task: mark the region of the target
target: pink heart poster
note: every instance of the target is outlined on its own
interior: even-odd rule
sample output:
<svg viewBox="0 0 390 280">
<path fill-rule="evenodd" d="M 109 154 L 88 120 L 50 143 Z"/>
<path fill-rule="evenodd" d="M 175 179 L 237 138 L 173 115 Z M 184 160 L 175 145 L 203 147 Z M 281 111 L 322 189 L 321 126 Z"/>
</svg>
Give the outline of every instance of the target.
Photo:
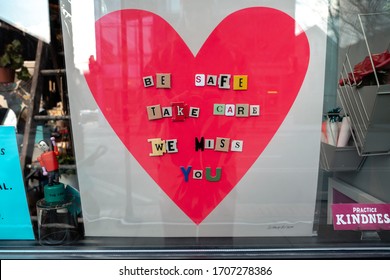
<svg viewBox="0 0 390 280">
<path fill-rule="evenodd" d="M 170 210 L 165 209 L 161 211 L 176 211 L 188 219 L 186 225 L 192 228 L 202 227 L 206 219 L 221 205 L 248 173 L 253 174 L 255 162 L 266 160 L 263 153 L 273 142 L 281 127 L 300 98 L 303 85 L 308 75 L 312 52 L 309 35 L 291 15 L 279 9 L 258 6 L 233 10 L 217 23 L 198 50 L 194 52 L 173 25 L 163 16 L 156 12 L 137 8 L 126 8 L 106 13 L 94 22 L 95 52 L 88 57 L 88 69 L 80 76 L 85 82 L 85 94 L 95 105 L 98 116 L 108 127 L 110 139 L 116 142 L 115 148 L 105 145 L 98 147 L 94 156 L 102 159 L 105 166 L 100 173 L 134 177 L 133 175 L 118 175 L 118 169 L 132 174 L 132 166 L 136 165 L 141 175 L 129 181 L 134 181 L 148 189 L 164 197 L 164 201 L 170 201 Z M 121 180 L 109 175 L 105 180 L 113 186 L 107 185 L 105 199 L 110 199 L 110 195 L 118 195 L 117 188 L 127 188 L 124 196 L 116 198 L 128 208 L 129 201 L 122 201 L 134 196 L 128 192 L 133 186 L 122 186 Z M 94 179 L 80 176 L 90 182 L 88 189 L 81 184 L 81 193 L 85 192 L 84 204 L 89 204 L 93 199 L 97 216 L 102 215 L 103 205 L 90 186 Z M 110 160 L 120 146 L 119 158 L 129 155 L 132 163 L 130 167 L 124 167 Z M 255 194 L 258 185 L 267 184 L 267 174 L 263 179 L 259 176 L 255 185 L 249 187 Z M 85 145 L 92 132 L 83 134 L 83 151 L 88 151 Z M 73 109 L 81 108 L 80 101 L 75 98 Z M 130 211 L 139 211 L 133 204 Z M 92 209 L 91 205 L 84 205 L 84 209 Z M 118 208 L 111 213 L 125 211 Z M 110 155 L 103 161 L 105 152 Z M 102 144 L 107 135 L 102 135 Z"/>
</svg>

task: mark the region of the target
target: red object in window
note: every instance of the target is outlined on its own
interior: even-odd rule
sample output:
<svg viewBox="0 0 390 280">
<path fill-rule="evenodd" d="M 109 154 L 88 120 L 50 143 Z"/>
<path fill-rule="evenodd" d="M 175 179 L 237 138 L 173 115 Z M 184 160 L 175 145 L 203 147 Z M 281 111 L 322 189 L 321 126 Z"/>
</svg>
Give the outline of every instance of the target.
<svg viewBox="0 0 390 280">
<path fill-rule="evenodd" d="M 339 85 L 344 86 L 345 84 L 354 85 L 358 85 L 362 83 L 365 78 L 374 72 L 374 68 L 376 72 L 383 70 L 390 70 L 390 54 L 388 50 L 384 52 L 379 54 L 374 54 L 371 56 L 374 67 L 372 67 L 371 61 L 369 55 L 361 62 L 354 66 L 354 70 L 353 73 L 348 73 L 348 78 L 339 80 Z"/>
</svg>

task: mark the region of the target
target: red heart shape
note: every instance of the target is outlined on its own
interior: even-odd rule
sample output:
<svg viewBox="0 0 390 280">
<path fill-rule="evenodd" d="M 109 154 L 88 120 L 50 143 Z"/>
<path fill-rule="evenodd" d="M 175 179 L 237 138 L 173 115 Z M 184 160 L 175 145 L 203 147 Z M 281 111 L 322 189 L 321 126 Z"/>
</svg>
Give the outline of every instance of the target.
<svg viewBox="0 0 390 280">
<path fill-rule="evenodd" d="M 254 7 L 237 11 L 226 17 L 213 31 L 195 57 L 174 29 L 158 15 L 142 10 L 121 10 L 105 15 L 96 22 L 96 61 L 91 59 L 90 72 L 85 74 L 86 81 L 99 107 L 119 138 L 143 168 L 184 213 L 197 224 L 201 223 L 238 183 L 268 145 L 288 113 L 297 96 L 307 71 L 310 54 L 309 44 L 305 33 L 290 16 L 276 9 Z M 153 105 L 170 106 L 172 102 L 183 102 L 192 107 L 200 108 L 199 118 L 189 118 L 181 122 L 166 118 L 149 121 L 146 108 Z M 248 76 L 248 90 L 241 91 L 210 86 L 195 87 L 194 76 L 199 73 L 216 75 L 225 74 Z M 211 150 L 195 151 L 195 138 L 215 139 L 220 137 L 243 141 L 243 152 L 222 152 Z M 213 104 L 243 104 L 260 105 L 261 116 L 242 117 L 213 115 Z M 178 152 L 155 156 L 150 156 L 152 149 L 148 139 L 176 139 Z M 144 87 L 143 78 L 159 73 L 171 73 L 171 88 Z M 192 170 L 204 170 L 203 180 L 193 179 L 191 172 L 186 183 L 181 167 L 186 170 L 190 165 Z M 204 179 L 206 167 L 211 167 L 213 177 L 217 168 L 222 168 L 221 177 L 215 183 Z"/>
</svg>

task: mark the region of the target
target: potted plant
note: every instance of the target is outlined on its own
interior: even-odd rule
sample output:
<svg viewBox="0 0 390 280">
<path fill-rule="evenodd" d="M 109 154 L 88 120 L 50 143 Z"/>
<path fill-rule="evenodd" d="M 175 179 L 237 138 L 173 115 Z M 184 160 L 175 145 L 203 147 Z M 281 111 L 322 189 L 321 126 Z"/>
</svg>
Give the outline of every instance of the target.
<svg viewBox="0 0 390 280">
<path fill-rule="evenodd" d="M 24 59 L 22 55 L 23 47 L 19 40 L 13 40 L 12 42 L 5 45 L 4 51 L 0 57 L 0 82 L 5 83 L 9 82 L 13 82 L 16 74 L 17 79 L 25 81 L 31 78 L 31 76 L 27 69 L 24 65 Z"/>
</svg>

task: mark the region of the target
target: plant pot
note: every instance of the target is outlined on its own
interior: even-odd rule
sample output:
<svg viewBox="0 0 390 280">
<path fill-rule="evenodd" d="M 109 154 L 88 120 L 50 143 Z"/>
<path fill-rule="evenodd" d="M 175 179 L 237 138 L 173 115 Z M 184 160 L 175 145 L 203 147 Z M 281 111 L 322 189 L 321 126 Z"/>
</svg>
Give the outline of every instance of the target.
<svg viewBox="0 0 390 280">
<path fill-rule="evenodd" d="M 0 83 L 10 83 L 14 82 L 15 78 L 15 70 L 13 69 L 0 67 Z"/>
</svg>

